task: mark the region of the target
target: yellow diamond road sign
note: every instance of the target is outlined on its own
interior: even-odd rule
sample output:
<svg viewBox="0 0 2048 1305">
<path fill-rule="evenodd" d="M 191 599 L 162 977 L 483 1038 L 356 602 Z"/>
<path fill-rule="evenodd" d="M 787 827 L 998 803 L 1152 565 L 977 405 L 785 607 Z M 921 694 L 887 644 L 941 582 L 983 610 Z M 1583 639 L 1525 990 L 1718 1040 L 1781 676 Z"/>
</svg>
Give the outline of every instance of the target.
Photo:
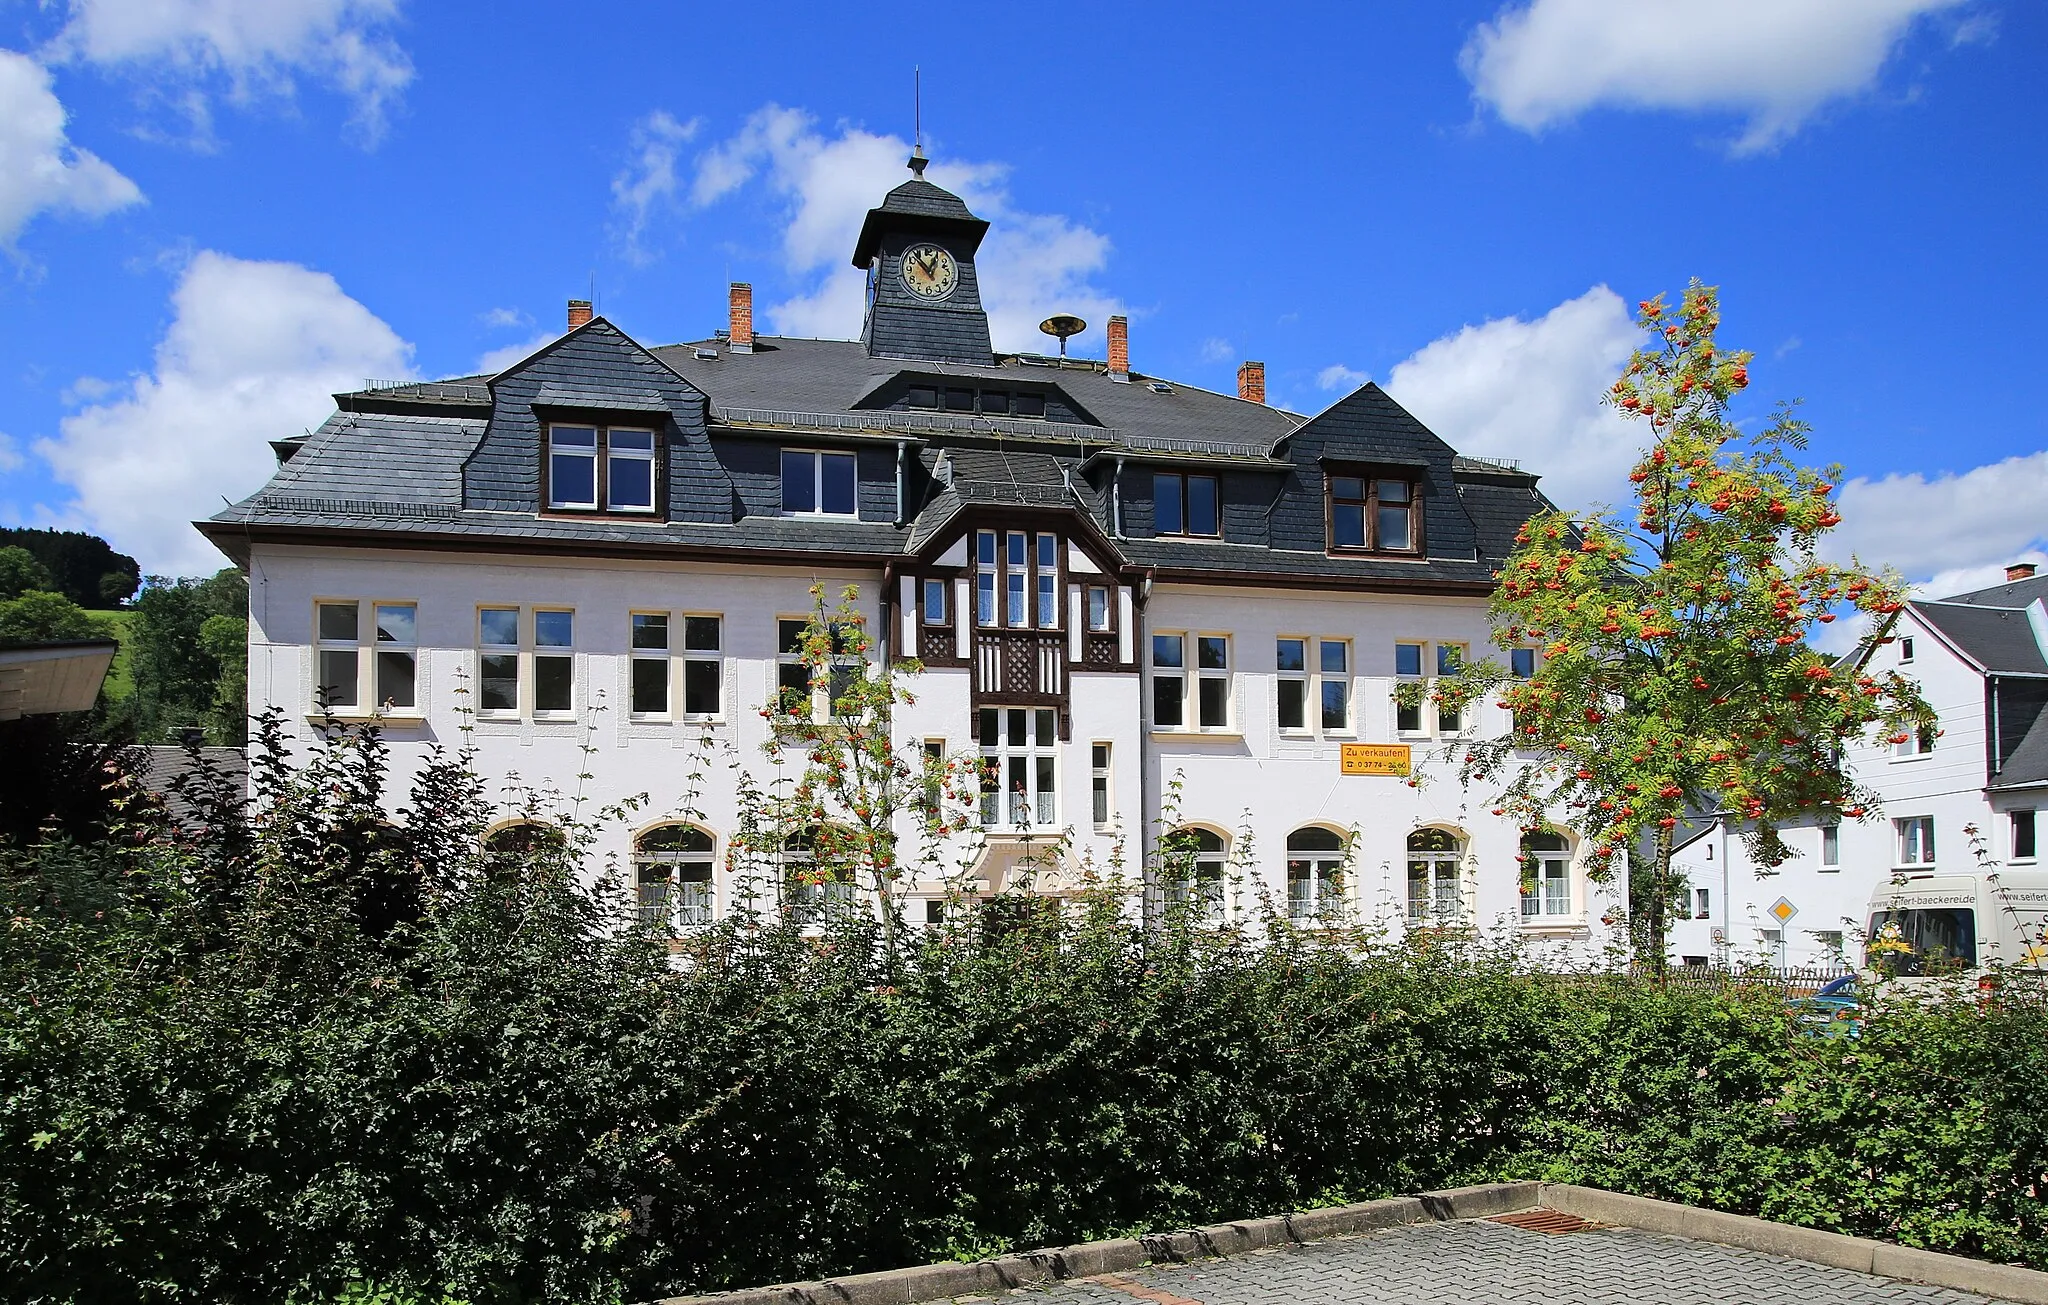
<svg viewBox="0 0 2048 1305">
<path fill-rule="evenodd" d="M 1787 924 L 1797 913 L 1797 909 L 1786 897 L 1780 896 L 1768 909 L 1770 914 L 1782 925 Z"/>
</svg>

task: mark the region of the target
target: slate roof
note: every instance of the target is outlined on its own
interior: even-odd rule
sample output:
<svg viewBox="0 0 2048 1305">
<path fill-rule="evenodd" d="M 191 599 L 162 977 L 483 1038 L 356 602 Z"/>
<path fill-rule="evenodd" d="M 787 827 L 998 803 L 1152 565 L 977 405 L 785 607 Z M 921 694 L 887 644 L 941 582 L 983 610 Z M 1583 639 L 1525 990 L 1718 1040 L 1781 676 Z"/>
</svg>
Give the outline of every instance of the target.
<svg viewBox="0 0 2048 1305">
<path fill-rule="evenodd" d="M 2048 599 L 2048 573 L 2024 579 L 2005 582 L 1979 590 L 1935 600 L 1945 604 L 1959 604 L 1984 607 L 2023 608 L 2036 601 Z"/>
<path fill-rule="evenodd" d="M 2021 742 L 2006 760 L 1990 787 L 2002 789 L 2048 785 L 2048 710 L 2039 714 Z"/>
<path fill-rule="evenodd" d="M 1912 606 L 1917 613 L 1985 671 L 2009 674 L 2048 675 L 2048 664 L 2026 609 L 1946 600 L 1942 601 L 1915 601 Z"/>
<path fill-rule="evenodd" d="M 1515 467 L 1461 456 L 1370 382 L 1313 418 L 1138 372 L 1113 380 L 1102 361 L 946 348 L 914 321 L 891 335 L 892 346 L 927 340 L 916 357 L 883 357 L 876 342 L 759 336 L 747 352 L 720 338 L 647 348 L 598 316 L 496 375 L 379 383 L 336 396 L 338 412 L 309 437 L 275 442 L 282 465 L 266 487 L 200 526 L 237 561 L 262 536 L 444 549 L 771 558 L 794 564 L 901 556 L 937 548 L 972 514 L 1037 509 L 1083 513 L 1129 564 L 1173 581 L 1241 577 L 1279 582 L 1483 592 L 1526 517 L 1548 506 L 1531 476 Z M 662 432 L 657 513 L 646 518 L 544 510 L 546 424 L 567 419 L 656 427 Z M 886 261 L 908 235 L 945 240 L 962 258 L 961 292 L 948 304 L 888 303 L 891 313 L 967 319 L 986 337 L 970 259 L 987 224 L 922 176 L 896 187 L 870 215 L 861 240 Z M 1363 466 L 1416 481 L 1425 556 L 1333 554 L 1327 549 L 1326 467 Z M 855 516 L 785 515 L 781 509 L 782 450 L 791 445 L 855 451 Z M 1170 467 L 1216 477 L 1220 534 L 1213 540 L 1157 535 L 1156 494 L 1171 493 Z M 911 407 L 913 388 L 979 391 L 971 405 L 1013 415 Z M 1044 417 L 1015 417 L 1013 400 L 992 404 L 995 393 L 1042 397 Z"/>
</svg>

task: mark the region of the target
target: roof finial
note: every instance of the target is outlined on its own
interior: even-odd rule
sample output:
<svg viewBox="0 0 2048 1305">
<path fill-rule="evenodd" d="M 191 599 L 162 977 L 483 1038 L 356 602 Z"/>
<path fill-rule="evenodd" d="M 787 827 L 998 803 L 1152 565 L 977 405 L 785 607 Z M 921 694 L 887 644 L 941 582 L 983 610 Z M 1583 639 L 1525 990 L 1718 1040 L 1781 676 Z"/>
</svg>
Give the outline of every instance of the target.
<svg viewBox="0 0 2048 1305">
<path fill-rule="evenodd" d="M 921 66 L 914 66 L 914 139 L 913 152 L 908 162 L 908 166 L 917 177 L 921 179 L 928 161 L 922 147 L 921 112 Z"/>
</svg>

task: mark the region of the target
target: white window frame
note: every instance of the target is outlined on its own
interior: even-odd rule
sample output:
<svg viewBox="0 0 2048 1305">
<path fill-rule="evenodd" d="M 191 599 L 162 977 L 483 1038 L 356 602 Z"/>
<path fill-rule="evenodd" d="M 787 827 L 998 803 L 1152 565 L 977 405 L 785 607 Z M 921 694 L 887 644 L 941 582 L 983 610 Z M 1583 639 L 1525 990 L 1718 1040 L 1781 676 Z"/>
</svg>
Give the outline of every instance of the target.
<svg viewBox="0 0 2048 1305">
<path fill-rule="evenodd" d="M 1192 730 L 1190 721 L 1189 669 L 1187 665 L 1187 633 L 1180 631 L 1153 631 L 1148 652 L 1152 692 L 1148 696 L 1146 707 L 1148 721 L 1152 729 L 1163 732 L 1188 732 Z M 1161 721 L 1158 685 L 1162 679 L 1174 681 L 1179 687 L 1179 719 L 1171 722 Z M 1164 640 L 1170 640 L 1178 650 L 1178 665 L 1160 665 L 1159 654 Z"/>
<path fill-rule="evenodd" d="M 603 443 L 601 428 L 597 423 L 550 422 L 547 427 L 547 454 L 548 505 L 550 509 L 594 511 L 598 509 L 602 487 L 600 460 Z M 561 497 L 557 488 L 561 479 L 556 472 L 558 459 L 573 458 L 587 463 L 591 496 L 586 500 L 571 500 Z M 590 432 L 589 446 L 564 444 L 558 441 L 557 433 L 564 431 Z"/>
<path fill-rule="evenodd" d="M 511 604 L 479 604 L 474 611 L 477 650 L 476 713 L 479 719 L 518 718 L 524 713 L 530 676 L 525 665 L 526 657 L 524 638 L 527 622 L 524 608 Z M 512 703 L 511 707 L 491 707 L 484 704 L 483 693 L 485 658 L 509 656 L 512 660 L 513 680 Z M 512 614 L 515 638 L 512 643 L 484 642 L 484 617 L 486 612 L 508 612 Z"/>
<path fill-rule="evenodd" d="M 1395 732 L 1398 737 L 1419 738 L 1459 738 L 1469 735 L 1474 725 L 1474 703 L 1469 702 L 1448 718 L 1440 705 L 1430 703 L 1427 696 L 1441 679 L 1457 672 L 1445 668 L 1446 653 L 1454 653 L 1458 667 L 1469 666 L 1470 644 L 1464 641 L 1397 638 L 1395 642 L 1395 684 L 1421 684 L 1425 698 L 1413 708 L 1405 708 L 1397 700 L 1394 705 Z M 1400 650 L 1405 647 L 1418 648 L 1418 674 L 1400 672 Z M 1406 723 L 1409 710 L 1414 712 L 1413 725 Z"/>
<path fill-rule="evenodd" d="M 815 850 L 810 847 L 791 847 L 786 840 L 778 855 L 778 865 L 785 909 L 791 921 L 805 927 L 817 926 L 827 916 L 841 909 L 851 909 L 857 900 L 857 886 L 850 878 L 834 878 L 811 884 L 797 883 L 796 878 L 802 867 L 816 864 Z"/>
<path fill-rule="evenodd" d="M 999 532 L 992 530 L 977 530 L 975 542 L 975 624 L 981 628 L 1002 628 L 1002 572 L 1004 543 Z"/>
<path fill-rule="evenodd" d="M 922 625 L 928 627 L 944 627 L 951 623 L 948 618 L 949 610 L 952 604 L 952 581 L 934 576 L 925 576 L 920 581 L 920 617 Z M 933 603 L 935 595 L 938 601 Z"/>
<path fill-rule="evenodd" d="M 1427 669 L 1430 663 L 1430 644 L 1427 640 L 1396 639 L 1394 645 L 1394 679 L 1396 684 L 1428 684 Z M 1397 699 L 1395 703 L 1395 733 L 1400 736 L 1427 737 L 1428 732 L 1424 729 L 1426 701 L 1411 707 L 1403 706 Z M 1400 670 L 1401 650 L 1406 647 L 1416 648 L 1416 671 L 1411 674 Z M 1413 725 L 1407 723 L 1407 713 L 1413 711 Z"/>
<path fill-rule="evenodd" d="M 1892 761 L 1910 761 L 1923 759 L 1934 753 L 1939 730 L 1934 724 L 1909 729 L 1905 741 L 1892 745 Z"/>
<path fill-rule="evenodd" d="M 1339 845 L 1336 849 L 1300 849 L 1284 845 L 1286 908 L 1288 919 L 1296 924 L 1320 918 L 1334 901 L 1340 910 L 1344 901 L 1343 881 L 1348 853 L 1348 837 L 1320 825 L 1309 825 L 1290 832 L 1286 841 L 1290 845 L 1297 836 L 1312 830 L 1335 835 Z M 1305 884 L 1305 891 L 1297 892 L 1296 883 Z M 1296 876 L 1297 865 L 1304 872 Z"/>
<path fill-rule="evenodd" d="M 576 692 L 576 641 L 577 611 L 569 606 L 537 605 L 528 610 L 524 625 L 531 642 L 532 716 L 536 719 L 565 719 L 574 717 L 578 708 L 578 696 Z M 568 686 L 567 706 L 544 707 L 540 704 L 543 663 L 562 663 Z M 542 616 L 566 615 L 569 622 L 569 641 L 565 644 L 541 644 L 539 635 Z"/>
<path fill-rule="evenodd" d="M 2007 811 L 2008 861 L 2019 864 L 2035 864 L 2039 857 L 2039 822 L 2036 808 L 2019 808 Z M 2033 844 L 2032 850 L 2025 854 L 2020 853 L 2020 829 L 2023 817 L 2027 833 L 2027 840 Z"/>
<path fill-rule="evenodd" d="M 1290 633 L 1275 635 L 1275 728 L 1283 735 L 1313 735 L 1312 721 L 1319 718 L 1319 708 L 1312 690 L 1315 676 L 1310 659 L 1315 655 L 1314 640 L 1309 636 Z M 1299 724 L 1290 725 L 1284 722 L 1282 708 L 1283 685 L 1299 685 L 1301 719 Z M 1286 644 L 1299 645 L 1300 667 L 1288 668 L 1283 665 L 1282 648 Z"/>
<path fill-rule="evenodd" d="M 1355 695 L 1352 691 L 1352 674 L 1355 663 L 1352 643 L 1348 639 L 1318 637 L 1315 642 L 1316 662 L 1313 678 L 1313 708 L 1316 713 L 1317 732 L 1322 735 L 1350 735 L 1356 733 L 1355 710 Z M 1333 686 L 1341 691 L 1341 721 L 1333 726 L 1328 719 L 1328 694 Z M 1329 653 L 1333 650 L 1339 653 L 1342 666 L 1333 670 L 1329 664 Z"/>
<path fill-rule="evenodd" d="M 807 616 L 778 615 L 775 619 L 776 638 L 775 673 L 771 710 L 784 719 L 817 719 L 818 705 L 818 687 L 813 681 L 811 668 L 803 663 L 801 646 L 793 649 L 784 646 L 790 636 L 789 625 L 794 624 L 799 645 L 802 632 L 811 619 Z M 808 706 L 808 715 L 800 716 L 785 710 L 791 695 L 798 687 L 792 682 L 787 683 L 790 667 L 801 669 L 805 678 L 802 691 Z"/>
<path fill-rule="evenodd" d="M 709 925 L 715 918 L 717 837 L 705 828 L 677 820 L 643 830 L 633 838 L 632 858 L 638 911 L 642 920 L 653 924 L 657 919 L 683 927 Z M 640 846 L 641 839 L 673 824 L 702 835 L 712 844 L 708 850 L 646 850 Z M 684 869 L 702 872 L 684 879 Z M 650 873 L 658 867 L 663 871 L 658 876 Z M 700 884 L 701 891 L 686 891 Z"/>
<path fill-rule="evenodd" d="M 1915 658 L 1915 645 L 1914 636 L 1900 636 L 1898 654 L 1898 665 L 1908 665 L 1913 663 Z"/>
<path fill-rule="evenodd" d="M 1231 839 L 1218 831 L 1201 826 L 1189 825 L 1173 832 L 1199 838 L 1205 836 L 1218 844 L 1213 848 L 1198 847 L 1193 855 L 1189 878 L 1185 881 L 1170 876 L 1164 886 L 1166 902 L 1171 906 L 1184 906 L 1192 900 L 1199 900 L 1199 907 L 1192 912 L 1192 922 L 1205 928 L 1223 925 L 1227 916 L 1226 887 L 1228 882 Z"/>
<path fill-rule="evenodd" d="M 1093 633 L 1106 633 L 1114 630 L 1116 596 L 1114 587 L 1107 585 L 1091 584 L 1084 586 L 1083 600 L 1086 629 Z M 1096 617 L 1095 596 L 1099 594 L 1102 598 L 1100 621 Z"/>
<path fill-rule="evenodd" d="M 978 812 L 981 824 L 988 830 L 1007 831 L 1058 829 L 1059 823 L 1060 754 L 1057 712 L 1055 708 L 988 705 L 977 709 L 975 741 L 981 764 Z M 1021 790 L 1012 786 L 1021 775 Z"/>
<path fill-rule="evenodd" d="M 1410 831 L 1404 838 L 1404 881 L 1407 885 L 1406 918 L 1410 925 L 1465 924 L 1467 916 L 1464 863 L 1468 840 L 1453 831 L 1436 826 L 1427 826 Z M 1432 831 L 1450 837 L 1453 847 L 1447 851 L 1428 851 L 1411 849 L 1406 846 L 1406 838 Z M 1413 867 L 1418 863 L 1427 867 L 1422 882 L 1425 886 L 1424 896 L 1418 901 L 1414 891 Z"/>
<path fill-rule="evenodd" d="M 777 483 L 779 507 L 783 516 L 823 517 L 841 520 L 859 519 L 860 489 L 857 453 L 845 450 L 796 447 L 785 447 L 780 450 L 777 461 L 778 478 Z M 826 458 L 845 458 L 852 464 L 854 473 L 852 509 L 846 512 L 828 511 L 824 505 L 823 469 Z M 791 509 L 782 499 L 783 475 L 783 461 L 792 455 L 810 458 L 813 505 L 812 509 Z"/>
<path fill-rule="evenodd" d="M 681 719 L 694 722 L 705 722 L 723 719 L 725 680 L 724 667 L 723 614 L 687 611 L 680 614 L 683 633 L 681 653 L 681 701 L 672 705 L 681 707 Z M 711 711 L 693 711 L 690 707 L 692 672 L 708 666 L 713 680 L 712 707 Z M 699 628 L 694 624 L 708 620 L 714 623 L 715 647 L 696 647 L 693 638 Z"/>
<path fill-rule="evenodd" d="M 1200 732 L 1232 732 L 1234 719 L 1233 653 L 1231 636 L 1212 632 L 1193 632 L 1197 665 L 1193 668 L 1195 693 L 1195 731 Z M 1209 700 L 1207 691 L 1210 685 L 1220 686 L 1221 719 L 1213 721 L 1205 719 Z M 1211 644 L 1220 644 L 1222 652 L 1222 665 L 1218 667 L 1204 665 L 1201 660 Z"/>
<path fill-rule="evenodd" d="M 656 461 L 657 433 L 651 428 L 629 427 L 607 427 L 599 434 L 604 458 L 603 496 L 608 511 L 641 514 L 654 514 L 659 498 L 659 485 L 656 478 Z M 614 468 L 624 462 L 644 462 L 647 467 L 648 501 L 644 504 L 621 504 L 613 494 Z M 619 450 L 616 437 L 622 434 L 632 436 L 645 436 L 647 447 L 643 450 L 635 448 Z"/>
<path fill-rule="evenodd" d="M 320 714 L 319 691 L 327 683 L 325 667 L 328 654 L 351 654 L 353 670 L 347 686 L 352 701 L 328 703 L 328 714 L 338 717 L 376 716 L 412 718 L 422 714 L 418 624 L 420 603 L 411 599 L 369 599 L 325 597 L 314 600 L 314 654 L 310 714 Z M 402 657 L 410 660 L 410 702 L 385 704 L 385 658 Z M 352 639 L 322 637 L 322 609 L 353 609 L 355 634 Z M 410 612 L 411 638 L 403 640 L 384 639 L 382 613 L 401 609 Z"/>
<path fill-rule="evenodd" d="M 1819 860 L 1820 869 L 1824 872 L 1840 870 L 1840 826 L 1836 824 L 1824 824 L 1819 827 L 1821 842 Z"/>
<path fill-rule="evenodd" d="M 1058 535 L 1048 532 L 1034 532 L 1031 544 L 1031 559 L 1035 597 L 1037 628 L 1041 630 L 1056 630 L 1061 627 L 1060 540 Z"/>
<path fill-rule="evenodd" d="M 308 711 L 317 715 L 321 710 L 321 691 L 330 686 L 327 676 L 328 654 L 347 655 L 349 668 L 346 686 L 349 701 L 343 702 L 330 697 L 326 705 L 328 714 L 339 716 L 359 713 L 364 697 L 364 637 L 363 604 L 359 598 L 322 598 L 314 600 L 313 627 L 315 648 Z M 329 608 L 337 610 L 347 609 L 353 613 L 353 632 L 345 638 L 338 635 L 329 638 L 325 633 L 324 612 Z M 339 675 L 331 687 L 343 688 Z"/>
<path fill-rule="evenodd" d="M 1091 784 L 1091 816 L 1094 827 L 1099 830 L 1109 828 L 1114 824 L 1116 815 L 1113 771 L 1114 747 L 1111 741 L 1095 740 L 1090 742 Z"/>
<path fill-rule="evenodd" d="M 1894 818 L 1895 844 L 1895 864 L 1902 868 L 1914 868 L 1936 864 L 1935 854 L 1936 850 L 1934 819 L 1930 814 Z"/>
<path fill-rule="evenodd" d="M 1695 919 L 1711 919 L 1711 890 L 1705 886 L 1694 889 L 1695 907 Z"/>
<path fill-rule="evenodd" d="M 1553 833 L 1565 846 L 1553 849 L 1530 849 L 1526 845 L 1534 835 L 1524 835 L 1522 851 L 1536 860 L 1534 889 L 1521 891 L 1521 913 L 1524 924 L 1539 924 L 1547 920 L 1559 920 L 1573 917 L 1572 852 L 1569 839 Z"/>
<path fill-rule="evenodd" d="M 664 611 L 636 610 L 628 613 L 628 664 L 627 704 L 630 718 L 637 720 L 661 721 L 673 718 L 675 684 L 672 663 L 675 626 L 671 613 Z M 639 703 L 639 678 L 643 664 L 658 667 L 661 678 L 661 707 L 657 710 L 642 709 Z M 643 645 L 640 640 L 643 620 L 651 621 L 657 618 L 660 622 L 661 642 L 658 646 Z"/>
</svg>

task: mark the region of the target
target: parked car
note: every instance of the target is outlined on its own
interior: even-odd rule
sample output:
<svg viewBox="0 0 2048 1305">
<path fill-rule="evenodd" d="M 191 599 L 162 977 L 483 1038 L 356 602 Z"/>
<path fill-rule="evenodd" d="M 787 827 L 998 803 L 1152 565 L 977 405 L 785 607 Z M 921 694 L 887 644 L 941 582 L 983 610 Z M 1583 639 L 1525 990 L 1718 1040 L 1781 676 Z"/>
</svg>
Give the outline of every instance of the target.
<svg viewBox="0 0 2048 1305">
<path fill-rule="evenodd" d="M 1790 999 L 1786 1005 L 1802 1032 L 1826 1038 L 1860 1038 L 1862 1002 L 1861 991 L 1857 975 L 1843 975 L 1828 982 L 1809 996 Z"/>
</svg>

